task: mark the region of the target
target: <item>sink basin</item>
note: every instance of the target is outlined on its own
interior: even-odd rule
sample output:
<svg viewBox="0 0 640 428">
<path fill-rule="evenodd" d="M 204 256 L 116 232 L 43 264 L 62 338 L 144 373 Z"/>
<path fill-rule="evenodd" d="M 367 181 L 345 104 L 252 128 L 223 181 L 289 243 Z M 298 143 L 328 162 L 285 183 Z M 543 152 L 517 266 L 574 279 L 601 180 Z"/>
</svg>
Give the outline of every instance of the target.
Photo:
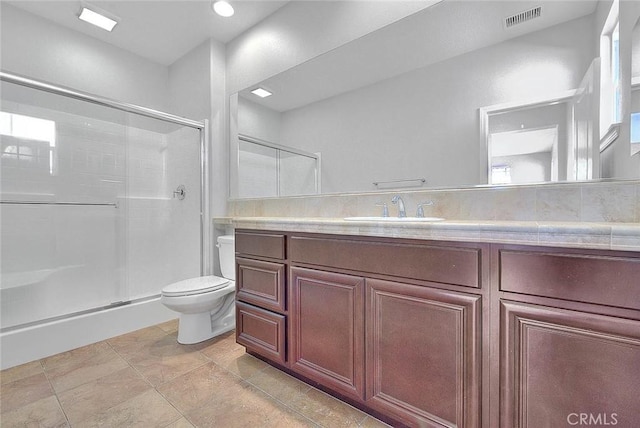
<svg viewBox="0 0 640 428">
<path fill-rule="evenodd" d="M 349 217 L 343 218 L 347 221 L 360 221 L 383 222 L 432 222 L 443 221 L 445 218 L 433 217 L 391 217 L 371 216 L 369 217 L 365 216 L 363 217 Z"/>
</svg>

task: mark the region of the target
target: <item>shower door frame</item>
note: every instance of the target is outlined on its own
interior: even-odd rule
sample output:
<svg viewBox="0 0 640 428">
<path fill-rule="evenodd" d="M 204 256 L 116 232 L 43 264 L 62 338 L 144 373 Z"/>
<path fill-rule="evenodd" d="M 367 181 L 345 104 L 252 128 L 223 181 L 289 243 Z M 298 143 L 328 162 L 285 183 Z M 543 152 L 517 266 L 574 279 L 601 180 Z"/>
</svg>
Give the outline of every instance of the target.
<svg viewBox="0 0 640 428">
<path fill-rule="evenodd" d="M 18 75 L 0 70 L 0 81 L 6 82 L 67 97 L 118 110 L 189 127 L 200 130 L 200 176 L 201 180 L 200 187 L 200 277 L 209 274 L 211 270 L 210 257 L 211 250 L 209 245 L 204 245 L 209 241 L 210 233 L 209 222 L 204 220 L 209 218 L 209 197 L 208 144 L 208 120 L 198 121 L 140 106 L 111 99 L 53 84 Z"/>
</svg>

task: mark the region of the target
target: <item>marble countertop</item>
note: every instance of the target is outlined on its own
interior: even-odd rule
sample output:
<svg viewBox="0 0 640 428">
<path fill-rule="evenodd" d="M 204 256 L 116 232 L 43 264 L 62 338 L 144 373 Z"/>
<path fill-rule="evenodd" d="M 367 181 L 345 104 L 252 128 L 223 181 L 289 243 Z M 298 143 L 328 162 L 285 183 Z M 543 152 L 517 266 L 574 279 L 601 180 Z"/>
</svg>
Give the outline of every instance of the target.
<svg viewBox="0 0 640 428">
<path fill-rule="evenodd" d="M 355 221 L 338 218 L 312 217 L 219 217 L 213 219 L 214 224 L 231 226 L 238 229 L 249 229 L 333 234 L 390 237 L 435 240 L 500 243 L 595 249 L 604 249 L 628 251 L 640 251 L 640 223 L 552 222 L 520 221 L 469 221 L 449 220 L 434 222 L 403 222 Z"/>
</svg>

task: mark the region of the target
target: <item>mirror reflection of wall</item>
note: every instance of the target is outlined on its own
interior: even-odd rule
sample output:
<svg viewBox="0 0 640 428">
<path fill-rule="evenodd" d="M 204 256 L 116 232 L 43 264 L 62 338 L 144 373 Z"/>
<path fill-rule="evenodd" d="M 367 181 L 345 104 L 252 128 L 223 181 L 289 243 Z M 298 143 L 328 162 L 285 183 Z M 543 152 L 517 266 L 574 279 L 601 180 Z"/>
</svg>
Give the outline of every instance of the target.
<svg viewBox="0 0 640 428">
<path fill-rule="evenodd" d="M 634 28 L 632 35 L 632 62 L 631 101 L 631 118 L 630 122 L 631 146 L 631 155 L 633 155 L 640 152 L 640 19 Z"/>
<path fill-rule="evenodd" d="M 239 173 L 238 196 L 244 198 L 255 198 L 277 196 L 278 192 L 277 158 L 278 154 L 276 149 L 246 141 L 239 140 Z"/>
<path fill-rule="evenodd" d="M 234 197 L 243 198 L 258 198 L 265 197 L 306 195 L 319 193 L 319 156 L 275 143 L 280 140 L 280 126 L 281 118 L 279 113 L 246 99 L 240 99 L 238 103 L 238 128 L 243 131 L 238 137 L 238 152 L 237 193 Z"/>
</svg>

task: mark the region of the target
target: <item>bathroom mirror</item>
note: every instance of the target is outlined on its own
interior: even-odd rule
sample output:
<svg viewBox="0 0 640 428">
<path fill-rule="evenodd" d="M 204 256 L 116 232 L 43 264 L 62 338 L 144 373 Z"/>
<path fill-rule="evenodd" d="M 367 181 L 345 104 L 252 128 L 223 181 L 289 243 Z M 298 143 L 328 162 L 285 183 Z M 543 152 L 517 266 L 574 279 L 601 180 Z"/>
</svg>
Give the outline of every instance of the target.
<svg viewBox="0 0 640 428">
<path fill-rule="evenodd" d="M 612 1 L 444 1 L 249 87 L 231 96 L 231 198 L 251 197 L 242 190 L 244 181 L 257 179 L 243 173 L 241 136 L 249 137 L 318 156 L 322 161 L 317 178 L 321 184 L 310 192 L 343 193 L 398 189 L 446 188 L 496 184 L 530 183 L 598 179 L 599 135 L 592 125 L 598 121 L 597 73 L 589 74 L 599 53 L 601 31 Z M 584 137 L 584 132 L 593 133 L 583 151 L 575 140 Z M 251 92 L 259 87 L 272 93 L 263 98 Z M 576 109 L 581 109 L 580 123 L 574 118 Z M 582 164 L 584 175 L 575 174 Z M 591 90 L 591 97 L 583 98 Z"/>
<path fill-rule="evenodd" d="M 632 34 L 632 56 L 631 89 L 631 95 L 630 102 L 631 106 L 630 131 L 631 155 L 635 155 L 640 152 L 640 19 L 635 24 Z"/>
</svg>

